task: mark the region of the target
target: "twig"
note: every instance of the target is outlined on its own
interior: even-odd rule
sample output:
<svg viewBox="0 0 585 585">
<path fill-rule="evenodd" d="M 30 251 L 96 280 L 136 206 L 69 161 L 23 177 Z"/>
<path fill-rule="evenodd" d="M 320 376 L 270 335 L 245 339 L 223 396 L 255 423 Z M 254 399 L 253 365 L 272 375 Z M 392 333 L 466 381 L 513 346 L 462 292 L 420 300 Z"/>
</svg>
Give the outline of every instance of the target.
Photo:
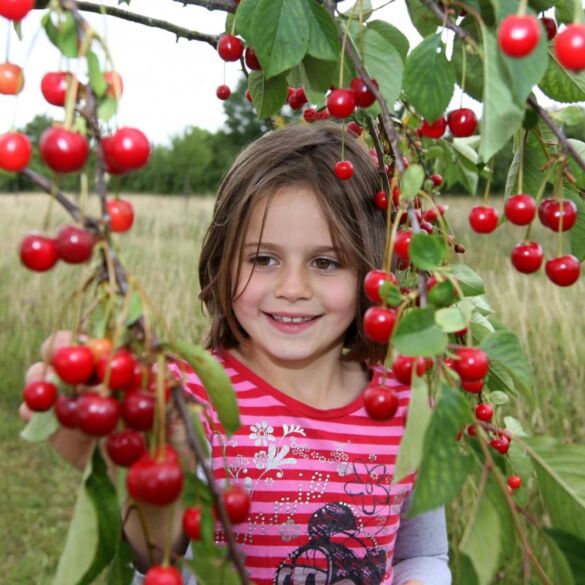
<svg viewBox="0 0 585 585">
<path fill-rule="evenodd" d="M 182 386 L 178 385 L 173 388 L 173 400 L 178 409 L 186 430 L 188 444 L 196 455 L 197 461 L 203 471 L 212 495 L 213 502 L 219 514 L 220 519 L 224 528 L 224 533 L 227 540 L 229 555 L 233 562 L 243 585 L 251 585 L 242 558 L 239 553 L 229 518 L 222 499 L 219 495 L 219 491 L 216 486 L 212 471 L 209 466 L 204 451 L 194 430 L 193 426 L 187 406 Z"/>
<path fill-rule="evenodd" d="M 372 138 L 378 159 L 378 163 L 379 173 L 383 184 L 384 190 L 386 193 L 389 201 L 389 205 L 394 209 L 394 205 L 391 192 L 390 185 L 386 171 L 386 166 L 384 160 L 384 154 L 376 129 L 370 116 L 366 116 L 366 121 L 370 135 Z"/>
<path fill-rule="evenodd" d="M 195 5 L 200 6 L 206 8 L 211 11 L 218 10 L 233 13 L 236 11 L 238 5 L 235 0 L 172 0 L 178 2 L 184 5 Z"/>
<path fill-rule="evenodd" d="M 104 13 L 108 15 L 147 26 L 161 29 L 175 34 L 177 38 L 184 38 L 188 40 L 193 40 L 205 42 L 216 48 L 218 36 L 198 32 L 178 26 L 166 21 L 134 13 L 115 7 L 94 4 L 90 2 L 81 1 L 76 3 L 80 11 L 90 12 L 100 14 Z"/>
</svg>

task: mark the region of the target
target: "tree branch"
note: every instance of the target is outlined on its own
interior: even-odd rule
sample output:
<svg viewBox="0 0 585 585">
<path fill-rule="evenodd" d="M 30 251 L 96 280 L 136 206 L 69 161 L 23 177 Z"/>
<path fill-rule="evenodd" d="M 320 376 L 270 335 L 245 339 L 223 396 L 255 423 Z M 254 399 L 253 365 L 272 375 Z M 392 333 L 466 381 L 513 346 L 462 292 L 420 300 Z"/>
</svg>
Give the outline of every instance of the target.
<svg viewBox="0 0 585 585">
<path fill-rule="evenodd" d="M 231 13 L 235 13 L 238 5 L 235 0 L 172 0 L 178 2 L 184 5 L 195 5 L 200 6 L 206 8 L 211 11 L 217 10 Z"/>
<path fill-rule="evenodd" d="M 187 29 L 173 24 L 166 21 L 137 14 L 115 7 L 97 5 L 90 2 L 80 1 L 76 3 L 80 11 L 90 12 L 100 14 L 105 13 L 105 14 L 147 26 L 161 29 L 175 34 L 177 38 L 184 38 L 188 40 L 193 40 L 205 42 L 216 48 L 218 37 L 217 35 L 210 35 Z"/>
</svg>

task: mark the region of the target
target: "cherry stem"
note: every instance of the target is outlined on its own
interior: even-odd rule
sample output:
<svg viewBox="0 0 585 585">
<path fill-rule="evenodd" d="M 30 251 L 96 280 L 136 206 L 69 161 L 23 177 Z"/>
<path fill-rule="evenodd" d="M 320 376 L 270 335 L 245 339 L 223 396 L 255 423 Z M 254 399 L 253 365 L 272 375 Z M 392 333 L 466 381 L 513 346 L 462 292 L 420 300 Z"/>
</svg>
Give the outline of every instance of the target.
<svg viewBox="0 0 585 585">
<path fill-rule="evenodd" d="M 366 120 L 367 127 L 375 148 L 378 160 L 378 168 L 382 184 L 388 200 L 388 225 L 390 222 L 389 220 L 390 216 L 390 210 L 395 209 L 393 201 L 390 192 L 390 183 L 385 169 L 384 154 L 376 128 L 371 117 L 367 115 Z"/>
<path fill-rule="evenodd" d="M 524 169 L 523 170 L 524 163 L 525 143 L 527 139 L 527 131 L 523 130 L 521 134 L 521 138 L 519 146 L 519 163 L 518 178 L 517 193 L 522 195 L 523 191 Z"/>
<path fill-rule="evenodd" d="M 520 0 L 518 11 L 517 15 L 521 16 L 523 16 L 527 13 L 527 8 L 528 0 Z"/>
<path fill-rule="evenodd" d="M 5 60 L 6 62 L 10 62 L 9 56 L 10 54 L 11 38 L 11 29 L 12 23 L 9 19 L 6 22 L 7 29 L 7 33 L 5 53 Z"/>
<path fill-rule="evenodd" d="M 463 98 L 465 91 L 466 74 L 467 62 L 467 54 L 466 47 L 465 43 L 462 43 L 462 66 L 461 87 L 461 91 L 460 108 L 462 108 L 463 102 Z"/>
</svg>

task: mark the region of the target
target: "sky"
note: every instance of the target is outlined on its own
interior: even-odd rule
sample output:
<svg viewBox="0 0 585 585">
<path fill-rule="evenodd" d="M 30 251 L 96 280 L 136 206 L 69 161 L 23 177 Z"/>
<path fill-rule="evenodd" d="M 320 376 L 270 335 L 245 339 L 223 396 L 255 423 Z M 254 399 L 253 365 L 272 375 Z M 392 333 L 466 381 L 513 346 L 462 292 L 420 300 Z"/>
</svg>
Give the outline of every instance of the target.
<svg viewBox="0 0 585 585">
<path fill-rule="evenodd" d="M 238 63 L 223 63 L 213 48 L 206 43 L 175 38 L 172 33 L 117 18 L 83 13 L 97 32 L 106 37 L 116 70 L 123 76 L 124 90 L 118 114 L 118 126 L 131 126 L 141 128 L 154 144 L 168 144 L 171 137 L 181 134 L 190 125 L 214 131 L 218 130 L 224 123 L 223 104 L 215 95 L 215 88 L 224 82 L 234 88 L 241 74 Z M 57 71 L 66 66 L 59 52 L 48 40 L 39 23 L 45 11 L 34 10 L 21 22 L 24 39 L 21 43 L 7 22 L 0 22 L 0 47 L 10 46 L 10 61 L 23 66 L 25 74 L 25 86 L 19 97 L 0 96 L 0 133 L 23 126 L 37 114 L 45 113 L 59 122 L 63 117 L 63 109 L 48 104 L 40 92 L 41 77 L 48 71 Z M 189 29 L 215 34 L 223 33 L 225 25 L 225 12 L 213 12 L 198 6 L 185 6 L 177 0 L 131 0 L 129 7 L 123 4 L 120 8 L 170 22 Z M 421 38 L 412 26 L 406 12 L 405 2 L 392 2 L 379 10 L 376 17 L 386 20 L 399 28 L 409 38 L 412 48 Z M 478 105 L 468 97 L 465 106 L 478 110 Z M 352 0 L 337 4 L 342 11 L 352 5 Z M 118 6 L 117 0 L 103 0 L 105 5 Z M 373 0 L 374 7 L 387 4 L 386 0 Z M 72 61 L 70 70 L 75 71 L 76 64 Z M 459 103 L 456 95 L 453 103 Z"/>
</svg>

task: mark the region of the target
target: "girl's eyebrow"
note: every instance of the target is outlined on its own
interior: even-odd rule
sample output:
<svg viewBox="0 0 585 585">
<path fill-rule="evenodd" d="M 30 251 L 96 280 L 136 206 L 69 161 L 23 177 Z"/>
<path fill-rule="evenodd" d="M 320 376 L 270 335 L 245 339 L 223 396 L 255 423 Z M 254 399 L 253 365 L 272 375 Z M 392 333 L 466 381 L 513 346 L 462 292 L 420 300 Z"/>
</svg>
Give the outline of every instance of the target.
<svg viewBox="0 0 585 585">
<path fill-rule="evenodd" d="M 278 244 L 267 242 L 250 242 L 245 244 L 244 248 L 256 248 L 260 245 L 261 248 L 269 248 L 279 250 L 282 248 Z M 331 246 L 325 245 L 313 248 L 313 252 L 339 252 L 338 248 Z"/>
</svg>

